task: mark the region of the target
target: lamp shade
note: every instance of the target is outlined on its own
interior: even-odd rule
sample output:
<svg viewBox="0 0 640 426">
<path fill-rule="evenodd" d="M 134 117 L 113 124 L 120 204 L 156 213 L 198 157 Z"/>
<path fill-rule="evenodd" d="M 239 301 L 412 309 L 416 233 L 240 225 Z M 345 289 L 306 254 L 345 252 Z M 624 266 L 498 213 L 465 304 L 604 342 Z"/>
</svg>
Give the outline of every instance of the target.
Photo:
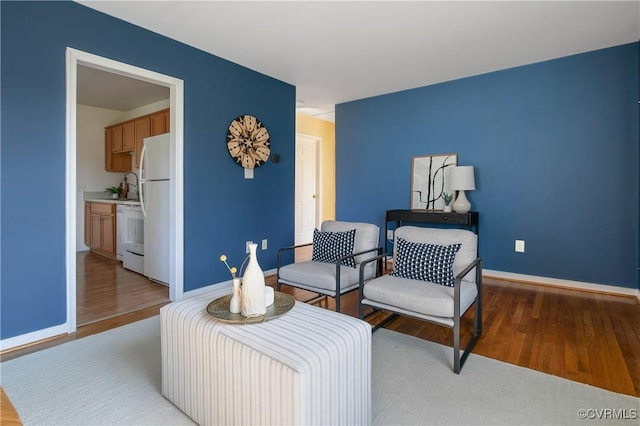
<svg viewBox="0 0 640 426">
<path fill-rule="evenodd" d="M 462 191 L 471 190 L 475 190 L 474 167 L 472 166 L 458 166 L 452 168 L 450 175 L 449 185 L 452 190 L 458 190 Z"/>
</svg>

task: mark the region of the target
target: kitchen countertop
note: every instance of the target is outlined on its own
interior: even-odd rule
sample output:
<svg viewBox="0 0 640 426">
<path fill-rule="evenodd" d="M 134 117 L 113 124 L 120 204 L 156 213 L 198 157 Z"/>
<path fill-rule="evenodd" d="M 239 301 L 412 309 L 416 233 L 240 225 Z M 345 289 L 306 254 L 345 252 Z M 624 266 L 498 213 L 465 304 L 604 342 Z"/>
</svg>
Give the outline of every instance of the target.
<svg viewBox="0 0 640 426">
<path fill-rule="evenodd" d="M 84 202 L 96 202 L 101 203 L 116 204 L 133 205 L 137 206 L 141 205 L 140 200 L 130 199 L 120 198 L 116 199 L 110 198 L 84 198 Z"/>
</svg>

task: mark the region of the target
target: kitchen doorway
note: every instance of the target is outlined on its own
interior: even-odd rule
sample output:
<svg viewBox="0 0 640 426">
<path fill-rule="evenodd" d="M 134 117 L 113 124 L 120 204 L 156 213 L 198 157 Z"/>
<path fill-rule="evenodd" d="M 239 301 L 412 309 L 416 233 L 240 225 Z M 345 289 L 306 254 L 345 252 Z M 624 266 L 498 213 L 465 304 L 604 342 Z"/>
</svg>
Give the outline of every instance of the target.
<svg viewBox="0 0 640 426">
<path fill-rule="evenodd" d="M 123 269 L 121 263 L 106 259 L 100 259 L 100 255 L 91 252 L 80 257 L 76 252 L 77 242 L 78 198 L 82 196 L 82 185 L 78 185 L 77 176 L 77 134 L 78 100 L 79 94 L 77 89 L 78 67 L 86 67 L 168 88 L 170 96 L 169 102 L 170 140 L 170 172 L 171 180 L 169 241 L 170 245 L 169 300 L 181 300 L 183 292 L 183 216 L 182 212 L 183 200 L 183 81 L 175 78 L 73 49 L 67 48 L 67 140 L 66 201 L 67 215 L 66 230 L 67 302 L 67 327 L 69 333 L 75 332 L 78 322 L 78 313 L 76 309 L 76 299 L 84 297 L 84 286 L 81 290 L 77 284 L 83 279 L 80 275 L 89 270 L 98 270 L 107 271 L 105 276 L 113 278 L 111 286 L 105 286 L 102 292 L 118 291 L 117 276 L 126 277 L 127 282 L 134 282 L 136 277 L 126 275 L 131 272 Z M 114 304 L 119 305 L 134 302 L 135 296 L 125 293 L 113 300 L 123 299 Z M 150 303 L 154 303 L 153 296 L 142 296 L 138 301 L 141 308 Z M 105 260 L 112 263 L 95 267 Z"/>
</svg>

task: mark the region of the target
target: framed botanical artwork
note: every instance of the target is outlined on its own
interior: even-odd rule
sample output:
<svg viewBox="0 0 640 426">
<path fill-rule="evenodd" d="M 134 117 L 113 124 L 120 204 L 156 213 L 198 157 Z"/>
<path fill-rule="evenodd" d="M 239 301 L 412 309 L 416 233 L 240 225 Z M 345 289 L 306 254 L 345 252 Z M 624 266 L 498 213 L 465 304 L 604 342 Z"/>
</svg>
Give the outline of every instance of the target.
<svg viewBox="0 0 640 426">
<path fill-rule="evenodd" d="M 446 154 L 419 156 L 413 156 L 412 161 L 411 200 L 411 209 L 443 210 L 444 205 L 443 193 L 454 194 L 449 185 L 449 178 L 451 169 L 457 165 L 457 153 Z"/>
</svg>

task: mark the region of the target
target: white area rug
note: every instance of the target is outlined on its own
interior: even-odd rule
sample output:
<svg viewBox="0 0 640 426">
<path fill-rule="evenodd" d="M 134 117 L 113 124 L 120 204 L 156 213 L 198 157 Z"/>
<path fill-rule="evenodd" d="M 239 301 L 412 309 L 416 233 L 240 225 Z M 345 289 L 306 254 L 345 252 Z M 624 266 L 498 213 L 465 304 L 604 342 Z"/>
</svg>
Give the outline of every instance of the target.
<svg viewBox="0 0 640 426">
<path fill-rule="evenodd" d="M 470 356 L 460 375 L 454 374 L 451 369 L 451 349 L 419 339 L 386 330 L 379 330 L 373 336 L 373 370 L 372 375 L 373 423 L 390 425 L 409 424 L 510 424 L 582 424 L 587 425 L 608 424 L 637 425 L 640 414 L 640 399 L 614 393 L 475 355 Z M 194 423 L 160 394 L 161 376 L 159 317 L 149 319 L 18 358 L 0 365 L 0 381 L 26 425 L 183 425 Z M 580 419 L 580 410 L 584 410 L 585 420 Z"/>
</svg>

